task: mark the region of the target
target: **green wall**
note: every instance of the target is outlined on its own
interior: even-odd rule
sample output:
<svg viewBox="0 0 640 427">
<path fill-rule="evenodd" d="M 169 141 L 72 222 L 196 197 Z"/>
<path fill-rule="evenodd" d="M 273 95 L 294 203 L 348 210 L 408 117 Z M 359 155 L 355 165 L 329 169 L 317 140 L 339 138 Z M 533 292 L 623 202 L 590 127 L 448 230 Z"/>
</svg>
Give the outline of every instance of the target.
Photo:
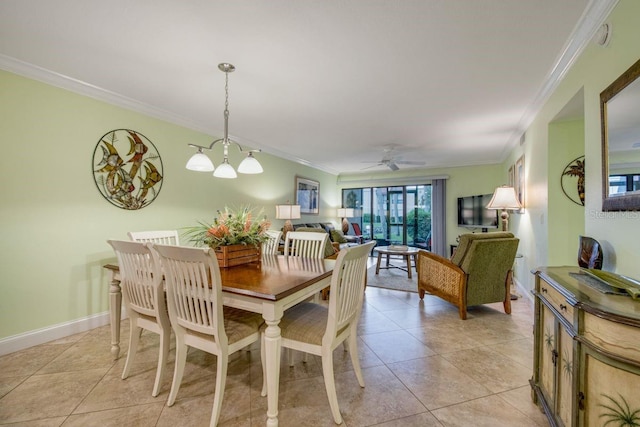
<svg viewBox="0 0 640 427">
<path fill-rule="evenodd" d="M 273 227 L 280 228 L 283 222 L 274 219 L 276 205 L 294 199 L 294 178 L 295 174 L 319 180 L 321 192 L 320 216 L 304 216 L 301 221 L 337 221 L 334 211 L 340 200 L 335 188 L 336 176 L 266 154 L 257 155 L 265 170 L 261 176 L 241 175 L 235 180 L 222 180 L 205 173 L 187 171 L 183 166 L 194 151 L 186 146 L 188 142 L 207 146 L 213 137 L 7 72 L 0 71 L 0 139 L 4 153 L 0 158 L 1 197 L 0 212 L 0 251 L 2 258 L 0 297 L 0 339 L 103 313 L 108 309 L 108 286 L 103 264 L 116 261 L 112 251 L 106 243 L 108 238 L 127 239 L 126 233 L 131 230 L 176 229 L 214 218 L 217 209 L 250 204 L 263 210 L 273 222 Z M 122 210 L 108 203 L 97 190 L 92 173 L 93 152 L 100 137 L 110 130 L 122 128 L 137 130 L 151 140 L 163 157 L 164 181 L 159 196 L 148 207 L 135 211 Z M 231 150 L 231 163 L 237 165 L 241 159 L 237 150 Z M 221 158 L 221 147 L 215 147 L 212 159 Z"/>
<path fill-rule="evenodd" d="M 601 137 L 599 94 L 614 80 L 640 58 L 640 2 L 633 0 L 621 0 L 606 21 L 612 24 L 613 31 L 610 43 L 606 48 L 590 42 L 550 97 L 527 130 L 525 144 L 514 149 L 504 167 L 520 155 L 525 154 L 526 190 L 526 209 L 524 214 L 519 216 L 513 226 L 521 240 L 519 250 L 524 256 L 520 282 L 528 289 L 533 288 L 533 275 L 525 273 L 541 265 L 578 264 L 574 257 L 567 259 L 566 234 L 556 232 L 566 227 L 572 227 L 573 215 L 569 218 L 556 216 L 561 199 L 557 197 L 559 184 L 558 171 L 549 167 L 548 160 L 554 153 L 552 123 L 558 114 L 581 89 L 584 94 L 584 152 L 586 160 L 586 200 L 582 215 L 584 219 L 584 234 L 600 241 L 605 249 L 605 269 L 640 279 L 640 264 L 637 260 L 640 249 L 640 215 L 636 212 L 602 212 Z M 571 242 L 577 256 L 577 240 Z M 555 248 L 564 248 L 560 254 Z"/>
<path fill-rule="evenodd" d="M 206 174 L 187 171 L 184 166 L 192 152 L 187 143 L 208 144 L 213 137 L 81 95 L 7 72 L 0 72 L 0 115 L 4 118 L 0 132 L 4 153 L 0 161 L 0 175 L 6 184 L 1 189 L 0 227 L 3 262 L 3 284 L 0 288 L 0 339 L 22 334 L 102 314 L 108 309 L 107 275 L 102 266 L 116 260 L 106 241 L 110 238 L 127 239 L 126 232 L 131 230 L 176 229 L 213 218 L 217 209 L 248 204 L 264 209 L 277 229 L 283 222 L 273 219 L 274 206 L 293 199 L 294 176 L 298 175 L 319 180 L 321 192 L 320 216 L 303 216 L 299 222 L 332 221 L 337 224 L 336 209 L 340 204 L 340 187 L 335 176 L 264 153 L 258 156 L 266 172 L 258 176 L 240 176 L 235 180 L 219 180 Z M 126 211 L 109 204 L 97 190 L 91 173 L 93 151 L 100 137 L 110 130 L 122 128 L 137 130 L 151 140 L 163 158 L 164 180 L 160 194 L 152 204 L 138 211 Z M 455 242 L 455 236 L 467 231 L 456 226 L 456 198 L 464 195 L 488 193 L 502 183 L 499 165 L 403 172 L 393 175 L 393 179 L 413 174 L 449 176 L 447 202 L 449 243 Z M 367 183 L 387 179 L 389 174 L 379 173 L 358 177 Z M 241 158 L 232 149 L 230 162 L 237 165 Z M 221 156 L 218 146 L 212 155 L 214 159 Z"/>
<path fill-rule="evenodd" d="M 126 231 L 184 227 L 212 217 L 220 207 L 252 204 L 273 217 L 274 205 L 292 200 L 294 175 L 320 180 L 321 198 L 320 215 L 303 217 L 301 221 L 337 221 L 335 208 L 340 205 L 340 188 L 359 186 L 396 185 L 398 176 L 426 183 L 434 176 L 447 176 L 447 243 L 466 230 L 456 227 L 456 199 L 460 196 L 492 192 L 495 187 L 508 181 L 508 169 L 520 156 L 525 155 L 525 212 L 510 216 L 510 229 L 520 237 L 519 253 L 524 256 L 516 262 L 516 280 L 526 288 L 532 288 L 533 278 L 529 271 L 543 264 L 574 263 L 572 238 L 579 229 L 602 242 L 609 257 L 607 268 L 640 279 L 640 265 L 636 260 L 640 249 L 640 214 L 601 212 L 601 163 L 599 93 L 640 57 L 640 1 L 620 0 L 609 20 L 614 29 L 610 45 L 605 48 L 590 43 L 526 130 L 524 142 L 513 149 L 503 164 L 400 172 L 394 175 L 383 173 L 359 176 L 359 185 L 349 176 L 335 176 L 263 153 L 258 156 L 266 171 L 260 176 L 241 176 L 236 180 L 222 180 L 183 169 L 191 152 L 186 143 L 207 144 L 213 137 L 0 70 L 0 139 L 4 151 L 0 161 L 0 176 L 4 184 L 0 190 L 0 240 L 2 259 L 0 294 L 0 339 L 70 322 L 104 313 L 108 307 L 108 283 L 102 265 L 116 260 L 105 241 L 110 238 L 126 239 Z M 122 211 L 104 200 L 94 185 L 91 169 L 92 153 L 100 137 L 111 129 L 128 128 L 141 132 L 155 144 L 163 158 L 165 180 L 160 195 L 151 205 L 138 211 Z M 581 215 L 585 224 L 573 223 L 575 214 L 564 215 L 556 165 L 549 164 L 555 134 L 566 132 L 551 125 L 558 114 L 581 89 L 584 93 L 584 153 L 586 157 L 586 204 Z M 231 164 L 239 164 L 238 154 L 232 153 Z M 575 227 L 568 235 L 556 231 Z M 283 222 L 274 220 L 274 228 L 280 228 Z"/>
<path fill-rule="evenodd" d="M 585 221 L 584 216 L 584 207 L 573 202 L 563 193 L 560 183 L 561 175 L 568 163 L 584 154 L 584 120 L 578 120 L 555 122 L 550 123 L 548 128 L 549 142 L 548 166 L 549 172 L 549 219 L 548 224 L 549 236 L 553 236 L 554 244 L 549 246 L 548 251 L 549 262 L 559 265 L 572 265 L 576 264 L 578 249 L 577 243 L 580 235 L 584 234 Z M 567 185 L 574 184 L 573 188 L 577 188 L 577 178 L 567 178 L 565 181 Z"/>
</svg>

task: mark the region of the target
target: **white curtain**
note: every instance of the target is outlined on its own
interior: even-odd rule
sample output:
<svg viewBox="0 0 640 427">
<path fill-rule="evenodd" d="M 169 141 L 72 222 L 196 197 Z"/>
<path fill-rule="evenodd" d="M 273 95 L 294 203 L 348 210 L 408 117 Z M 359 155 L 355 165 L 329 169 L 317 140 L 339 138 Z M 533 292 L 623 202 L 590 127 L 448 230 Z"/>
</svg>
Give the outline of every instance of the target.
<svg viewBox="0 0 640 427">
<path fill-rule="evenodd" d="M 446 249 L 446 179 L 434 179 L 432 182 L 432 215 L 431 219 L 432 233 L 432 246 L 431 251 L 434 253 L 444 257 L 448 257 Z"/>
</svg>

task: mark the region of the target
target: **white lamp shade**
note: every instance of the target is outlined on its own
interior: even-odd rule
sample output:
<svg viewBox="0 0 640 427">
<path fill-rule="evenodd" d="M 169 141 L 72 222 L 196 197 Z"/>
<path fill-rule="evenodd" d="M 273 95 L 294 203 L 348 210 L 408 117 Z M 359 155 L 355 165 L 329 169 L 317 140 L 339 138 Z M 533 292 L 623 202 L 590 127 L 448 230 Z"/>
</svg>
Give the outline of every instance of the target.
<svg viewBox="0 0 640 427">
<path fill-rule="evenodd" d="M 229 163 L 225 161 L 225 162 L 219 165 L 215 170 L 213 174 L 214 177 L 232 179 L 237 177 L 236 171 L 234 169 Z"/>
<path fill-rule="evenodd" d="M 356 217 L 356 213 L 355 209 L 351 208 L 338 208 L 337 211 L 338 217 L 343 218 L 352 218 Z"/>
<path fill-rule="evenodd" d="M 502 186 L 496 189 L 491 200 L 486 207 L 489 209 L 516 210 L 522 209 L 522 206 L 518 200 L 514 187 Z"/>
<path fill-rule="evenodd" d="M 258 174 L 263 172 L 263 168 L 257 159 L 253 156 L 250 152 L 247 157 L 242 161 L 238 167 L 238 172 L 245 174 Z"/>
<path fill-rule="evenodd" d="M 292 219 L 297 219 L 301 218 L 300 211 L 300 205 L 276 205 L 276 219 L 283 219 L 287 220 Z"/>
<path fill-rule="evenodd" d="M 214 166 L 210 159 L 206 155 L 201 152 L 198 152 L 192 156 L 187 162 L 186 167 L 189 170 L 203 172 L 209 172 L 214 171 Z"/>
</svg>

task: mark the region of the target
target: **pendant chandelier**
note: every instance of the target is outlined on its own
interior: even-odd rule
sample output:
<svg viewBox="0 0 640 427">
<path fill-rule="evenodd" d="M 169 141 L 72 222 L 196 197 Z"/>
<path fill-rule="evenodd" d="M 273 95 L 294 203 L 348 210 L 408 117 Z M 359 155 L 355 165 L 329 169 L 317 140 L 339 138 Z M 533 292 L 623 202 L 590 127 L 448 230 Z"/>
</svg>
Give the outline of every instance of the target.
<svg viewBox="0 0 640 427">
<path fill-rule="evenodd" d="M 189 170 L 203 172 L 213 172 L 213 177 L 224 178 L 237 178 L 236 170 L 231 165 L 228 160 L 228 148 L 232 143 L 236 144 L 240 152 L 244 152 L 241 146 L 236 142 L 228 138 L 228 119 L 229 115 L 228 106 L 228 74 L 234 71 L 235 67 L 231 64 L 227 63 L 222 63 L 217 66 L 221 71 L 225 73 L 225 98 L 224 121 L 224 135 L 222 139 L 215 140 L 207 147 L 191 144 L 187 144 L 191 147 L 197 148 L 197 153 L 192 156 L 187 163 L 186 168 Z M 248 150 L 247 158 L 246 156 L 238 167 L 238 172 L 245 174 L 258 174 L 263 172 L 262 166 L 253 155 L 254 152 L 260 152 L 260 149 Z M 211 160 L 203 152 L 203 150 L 211 150 L 216 143 L 221 142 L 223 146 L 223 159 L 222 163 L 215 167 Z"/>
</svg>

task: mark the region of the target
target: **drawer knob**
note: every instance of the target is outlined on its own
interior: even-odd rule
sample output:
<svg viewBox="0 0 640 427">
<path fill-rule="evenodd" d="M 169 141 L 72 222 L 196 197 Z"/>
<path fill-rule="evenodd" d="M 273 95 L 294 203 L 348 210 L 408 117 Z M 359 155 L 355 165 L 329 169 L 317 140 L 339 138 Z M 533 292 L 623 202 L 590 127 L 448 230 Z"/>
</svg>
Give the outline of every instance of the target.
<svg viewBox="0 0 640 427">
<path fill-rule="evenodd" d="M 543 287 L 541 289 L 542 294 L 543 293 L 547 293 L 547 288 Z"/>
<path fill-rule="evenodd" d="M 567 306 L 563 304 L 560 304 L 559 306 L 561 310 L 566 312 L 567 310 Z"/>
</svg>

